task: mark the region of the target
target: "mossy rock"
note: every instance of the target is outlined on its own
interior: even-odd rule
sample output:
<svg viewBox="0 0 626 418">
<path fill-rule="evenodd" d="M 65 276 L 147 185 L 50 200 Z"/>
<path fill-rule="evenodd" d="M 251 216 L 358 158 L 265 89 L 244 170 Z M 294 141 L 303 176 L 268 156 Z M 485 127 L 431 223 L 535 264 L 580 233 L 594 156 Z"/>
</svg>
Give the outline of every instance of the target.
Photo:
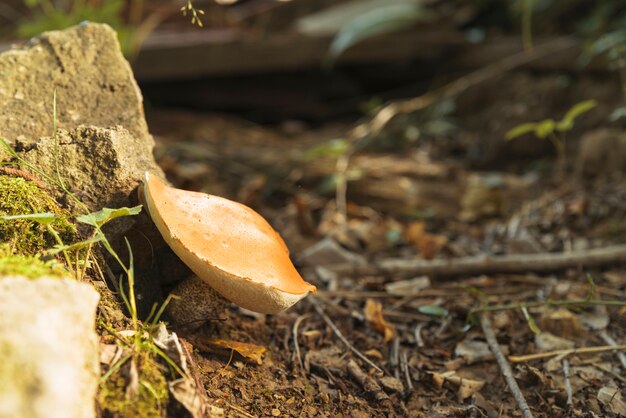
<svg viewBox="0 0 626 418">
<path fill-rule="evenodd" d="M 62 265 L 55 260 L 50 260 L 46 261 L 42 260 L 37 256 L 29 255 L 14 255 L 9 253 L 7 245 L 0 247 L 0 277 L 5 276 L 19 276 L 34 279 L 41 277 L 68 278 L 68 273 Z"/>
<path fill-rule="evenodd" d="M 70 214 L 63 210 L 51 196 L 36 184 L 19 177 L 14 177 L 7 175 L 0 175 L 0 216 L 33 214 L 50 212 L 56 215 L 56 219 L 49 225 L 57 232 L 64 244 L 69 244 L 75 241 L 77 236 L 76 228 L 69 220 Z M 57 244 L 53 234 L 49 231 L 48 227 L 34 220 L 19 219 L 15 220 L 0 221 L 0 243 L 7 243 L 16 254 L 30 255 L 43 252 Z"/>
<path fill-rule="evenodd" d="M 167 381 L 162 371 L 161 367 L 149 353 L 143 352 L 134 356 L 125 364 L 110 375 L 101 385 L 97 398 L 104 416 L 110 416 L 118 418 L 160 418 L 165 416 L 169 397 Z M 133 361 L 137 369 L 138 383 L 134 395 L 129 389 L 130 381 L 128 372 Z"/>
</svg>

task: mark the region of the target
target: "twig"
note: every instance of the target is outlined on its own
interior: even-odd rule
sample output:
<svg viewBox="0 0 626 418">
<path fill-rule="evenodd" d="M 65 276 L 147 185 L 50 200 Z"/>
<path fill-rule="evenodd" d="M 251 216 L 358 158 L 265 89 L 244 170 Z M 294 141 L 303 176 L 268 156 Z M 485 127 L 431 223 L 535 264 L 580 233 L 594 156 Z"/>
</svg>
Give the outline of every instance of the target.
<svg viewBox="0 0 626 418">
<path fill-rule="evenodd" d="M 412 379 L 410 373 L 406 351 L 402 351 L 401 358 L 401 369 L 404 375 L 405 380 L 407 384 L 407 387 L 408 391 L 412 391 L 414 387 L 412 381 Z"/>
<path fill-rule="evenodd" d="M 421 332 L 422 328 L 427 324 L 423 322 L 418 324 L 415 328 L 414 332 L 417 348 L 421 348 L 425 346 L 424 342 L 421 336 Z"/>
<path fill-rule="evenodd" d="M 498 305 L 488 305 L 473 309 L 469 314 L 474 314 L 478 312 L 490 312 L 506 310 L 511 310 L 524 309 L 547 306 L 563 306 L 570 307 L 582 305 L 585 306 L 626 306 L 626 301 L 618 300 L 579 299 L 566 300 L 555 300 L 549 299 L 545 301 L 529 302 L 522 302 Z"/>
<path fill-rule="evenodd" d="M 295 354 L 301 371 L 304 370 L 303 362 L 302 362 L 299 345 L 298 340 L 298 330 L 301 323 L 310 316 L 310 314 L 306 314 L 298 317 L 294 323 L 292 332 L 293 336 Z"/>
<path fill-rule="evenodd" d="M 319 315 L 323 318 L 326 323 L 332 330 L 335 334 L 354 354 L 365 362 L 371 367 L 380 373 L 384 373 L 382 369 L 381 369 L 351 344 L 345 337 L 337 327 L 328 316 L 315 298 L 309 296 L 309 300 Z"/>
<path fill-rule="evenodd" d="M 513 372 L 506 358 L 500 348 L 487 313 L 481 314 L 481 325 L 488 344 L 496 360 L 509 388 L 513 395 L 523 416 L 526 418 L 532 418 L 533 415 L 513 375 Z"/>
<path fill-rule="evenodd" d="M 350 359 L 346 366 L 348 372 L 360 385 L 369 395 L 378 401 L 382 401 L 389 400 L 389 396 L 385 393 L 377 382 L 368 374 L 363 371 L 353 359 Z"/>
<path fill-rule="evenodd" d="M 572 389 L 570 375 L 570 369 L 569 362 L 567 359 L 563 359 L 562 362 L 565 382 L 565 386 L 567 398 L 566 402 L 569 408 L 573 408 Z"/>
<path fill-rule="evenodd" d="M 393 371 L 395 379 L 400 377 L 400 370 L 399 368 L 400 364 L 399 349 L 400 343 L 400 339 L 396 336 L 391 342 L 389 349 L 389 353 L 388 357 L 389 369 L 390 367 Z"/>
<path fill-rule="evenodd" d="M 609 345 L 614 346 L 618 346 L 617 342 L 605 331 L 607 330 L 603 330 L 600 334 L 600 337 Z M 620 351 L 617 352 L 618 359 L 619 359 L 623 369 L 626 369 L 626 354 Z"/>
<path fill-rule="evenodd" d="M 425 275 L 432 276 L 453 276 L 495 273 L 545 272 L 556 271 L 576 267 L 586 268 L 626 262 L 626 245 L 617 245 L 603 248 L 556 253 L 549 253 L 514 255 L 494 256 L 485 255 L 444 260 L 386 259 L 372 265 L 358 267 L 353 265 L 342 264 L 325 266 L 330 270 L 342 275 L 350 276 L 375 275 L 387 275 L 401 278 Z"/>
<path fill-rule="evenodd" d="M 626 345 L 609 345 L 605 346 L 588 347 L 569 349 L 565 349 L 533 354 L 517 356 L 508 356 L 509 361 L 514 363 L 523 362 L 546 358 L 563 355 L 596 353 L 608 351 L 621 350 L 626 350 Z"/>
</svg>

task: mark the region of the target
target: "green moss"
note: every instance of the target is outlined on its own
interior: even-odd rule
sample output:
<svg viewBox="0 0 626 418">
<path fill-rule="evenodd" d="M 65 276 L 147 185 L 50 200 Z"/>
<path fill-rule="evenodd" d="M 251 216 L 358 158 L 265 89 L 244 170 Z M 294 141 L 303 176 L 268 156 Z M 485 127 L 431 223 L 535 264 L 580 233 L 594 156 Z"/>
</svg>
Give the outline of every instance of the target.
<svg viewBox="0 0 626 418">
<path fill-rule="evenodd" d="M 74 243 L 76 236 L 76 230 L 73 224 L 68 221 L 70 215 L 60 207 L 52 197 L 34 183 L 19 177 L 13 177 L 6 175 L 0 175 L 0 216 L 17 215 L 51 212 L 57 215 L 57 219 L 50 225 L 60 236 L 65 244 Z M 36 254 L 52 247 L 57 244 L 52 234 L 48 231 L 47 227 L 33 220 L 11 220 L 9 221 L 0 221 L 0 242 L 9 243 L 16 253 L 23 254 Z"/>
<path fill-rule="evenodd" d="M 118 418 L 160 418 L 165 416 L 168 399 L 168 389 L 167 382 L 158 363 L 147 353 L 140 353 L 131 360 L 136 362 L 139 383 L 135 395 L 130 395 L 128 388 L 130 383 L 128 378 L 130 361 L 123 365 L 102 383 L 98 396 L 98 401 L 103 411 L 103 416 L 112 416 Z"/>
<path fill-rule="evenodd" d="M 6 253 L 9 251 L 3 253 L 2 247 L 0 247 L 0 276 L 12 275 L 21 276 L 28 278 L 38 278 L 43 276 L 50 277 L 56 277 L 61 278 L 68 277 L 68 272 L 55 260 L 43 261 L 38 256 L 26 255 L 11 255 Z"/>
</svg>

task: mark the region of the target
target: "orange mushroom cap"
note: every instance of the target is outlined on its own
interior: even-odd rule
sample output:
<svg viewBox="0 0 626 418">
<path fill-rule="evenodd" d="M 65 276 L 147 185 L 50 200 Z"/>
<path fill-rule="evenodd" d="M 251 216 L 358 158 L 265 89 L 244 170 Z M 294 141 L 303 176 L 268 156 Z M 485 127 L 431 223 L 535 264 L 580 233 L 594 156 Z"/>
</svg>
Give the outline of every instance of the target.
<svg viewBox="0 0 626 418">
<path fill-rule="evenodd" d="M 173 188 L 156 176 L 146 172 L 143 193 L 149 214 L 167 243 L 178 256 L 199 277 L 226 298 L 244 308 L 261 313 L 276 313 L 288 308 L 317 288 L 302 279 L 290 260 L 288 250 L 283 240 L 264 218 L 245 205 L 216 196 Z"/>
</svg>

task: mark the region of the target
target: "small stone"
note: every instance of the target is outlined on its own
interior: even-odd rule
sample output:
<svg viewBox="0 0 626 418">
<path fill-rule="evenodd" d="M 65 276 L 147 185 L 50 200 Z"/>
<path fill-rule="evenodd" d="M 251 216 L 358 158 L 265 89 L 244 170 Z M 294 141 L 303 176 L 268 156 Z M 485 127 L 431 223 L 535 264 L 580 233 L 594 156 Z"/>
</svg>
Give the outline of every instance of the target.
<svg viewBox="0 0 626 418">
<path fill-rule="evenodd" d="M 274 408 L 274 409 L 271 410 L 271 412 L 272 416 L 277 417 L 281 415 L 281 413 L 279 409 Z"/>
</svg>

